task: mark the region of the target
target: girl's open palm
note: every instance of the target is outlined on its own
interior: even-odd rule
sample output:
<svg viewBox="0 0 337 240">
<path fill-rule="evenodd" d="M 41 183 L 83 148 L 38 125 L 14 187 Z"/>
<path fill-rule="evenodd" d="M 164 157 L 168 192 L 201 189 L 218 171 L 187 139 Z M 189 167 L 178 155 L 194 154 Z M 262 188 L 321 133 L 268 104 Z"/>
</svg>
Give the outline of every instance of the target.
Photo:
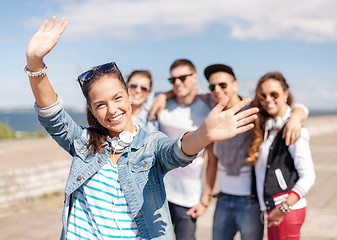
<svg viewBox="0 0 337 240">
<path fill-rule="evenodd" d="M 233 107 L 223 111 L 226 104 L 223 102 L 221 102 L 215 106 L 206 118 L 205 117 L 204 124 L 208 137 L 212 141 L 220 141 L 228 139 L 253 128 L 254 125 L 252 123 L 257 117 L 256 113 L 258 112 L 258 108 L 252 108 L 239 112 L 243 107 L 251 102 L 251 99 L 248 98 L 241 101 Z"/>
<path fill-rule="evenodd" d="M 39 59 L 43 59 L 54 47 L 57 43 L 60 37 L 64 31 L 68 23 L 64 18 L 61 18 L 58 23 L 54 26 L 56 18 L 57 17 L 53 16 L 48 24 L 48 20 L 45 20 L 39 29 L 33 36 L 30 41 L 27 47 L 27 51 L 26 53 L 28 58 L 34 59 L 35 58 Z"/>
</svg>

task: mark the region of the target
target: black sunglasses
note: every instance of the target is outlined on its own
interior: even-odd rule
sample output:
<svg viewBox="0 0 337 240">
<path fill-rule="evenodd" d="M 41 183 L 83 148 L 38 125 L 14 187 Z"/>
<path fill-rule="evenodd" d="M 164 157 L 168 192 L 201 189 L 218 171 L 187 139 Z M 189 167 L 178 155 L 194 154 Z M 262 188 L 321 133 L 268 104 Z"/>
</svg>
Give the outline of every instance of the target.
<svg viewBox="0 0 337 240">
<path fill-rule="evenodd" d="M 226 89 L 227 87 L 227 83 L 223 82 L 222 83 L 214 84 L 210 84 L 209 86 L 209 90 L 213 92 L 215 89 L 216 85 L 219 85 L 222 89 Z"/>
<path fill-rule="evenodd" d="M 147 86 L 140 85 L 133 83 L 129 84 L 128 83 L 128 87 L 133 90 L 137 89 L 138 87 L 139 86 L 142 92 L 146 93 L 150 91 L 150 88 L 146 87 Z"/>
<path fill-rule="evenodd" d="M 278 98 L 279 97 L 279 93 L 275 91 L 270 92 L 269 94 L 261 93 L 261 97 L 264 99 L 266 99 L 268 95 L 271 96 L 272 99 L 274 100 Z"/>
<path fill-rule="evenodd" d="M 182 82 L 184 82 L 188 76 L 192 76 L 194 74 L 192 73 L 190 74 L 184 75 L 177 77 L 172 77 L 168 78 L 169 82 L 172 84 L 174 84 L 177 78 Z"/>
<path fill-rule="evenodd" d="M 88 81 L 93 78 L 97 71 L 105 73 L 110 71 L 114 69 L 118 69 L 118 68 L 115 62 L 112 62 L 108 63 L 94 67 L 90 70 L 87 71 L 83 73 L 78 76 L 78 80 L 81 86 L 82 86 L 84 82 Z"/>
</svg>

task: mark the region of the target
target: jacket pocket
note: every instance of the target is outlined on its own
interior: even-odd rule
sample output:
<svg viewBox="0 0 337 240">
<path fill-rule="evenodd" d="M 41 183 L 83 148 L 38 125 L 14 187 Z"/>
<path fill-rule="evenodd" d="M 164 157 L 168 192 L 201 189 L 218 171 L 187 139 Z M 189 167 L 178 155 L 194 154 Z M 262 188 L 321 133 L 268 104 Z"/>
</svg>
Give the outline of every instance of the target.
<svg viewBox="0 0 337 240">
<path fill-rule="evenodd" d="M 74 139 L 74 146 L 76 155 L 80 158 L 85 162 L 87 162 L 89 161 L 88 157 L 89 149 L 80 139 L 76 139 L 75 141 Z"/>
<path fill-rule="evenodd" d="M 141 172 L 145 172 L 150 170 L 154 164 L 154 155 L 152 154 L 145 154 L 147 155 L 143 155 L 140 160 L 134 163 L 131 163 L 131 171 L 135 173 Z"/>
<path fill-rule="evenodd" d="M 132 175 L 137 184 L 140 188 L 153 188 L 158 182 L 158 174 L 155 170 L 154 166 L 155 162 L 154 160 L 154 156 L 151 152 L 151 154 L 147 154 L 142 156 L 140 160 L 134 163 L 131 163 L 131 169 Z"/>
</svg>

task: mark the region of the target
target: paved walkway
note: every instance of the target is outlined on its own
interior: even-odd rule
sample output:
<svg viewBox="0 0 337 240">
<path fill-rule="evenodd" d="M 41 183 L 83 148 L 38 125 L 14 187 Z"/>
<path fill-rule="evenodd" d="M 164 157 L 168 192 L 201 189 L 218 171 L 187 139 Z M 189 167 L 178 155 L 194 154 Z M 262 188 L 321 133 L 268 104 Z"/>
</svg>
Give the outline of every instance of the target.
<svg viewBox="0 0 337 240">
<path fill-rule="evenodd" d="M 316 184 L 308 194 L 308 210 L 305 223 L 302 229 L 302 240 L 320 240 L 337 239 L 337 144 L 337 132 L 333 132 L 322 136 L 314 136 L 311 141 L 312 152 L 317 176 Z M 0 208 L 0 240 L 41 240 L 58 239 L 60 234 L 61 224 L 61 214 L 63 202 L 63 193 L 45 196 L 38 199 L 27 201 L 13 207 Z M 211 239 L 211 235 L 212 217 L 214 209 L 215 201 L 213 200 L 205 215 L 198 220 L 197 240 L 206 240 Z M 17 159 L 13 159 L 13 164 L 22 166 L 24 162 Z M 0 159 L 4 155 L 0 153 Z M 16 147 L 19 142 L 15 142 Z M 0 147 L 5 146 L 0 143 Z M 8 147 L 12 147 L 7 142 Z M 237 236 L 236 239 L 241 239 Z"/>
<path fill-rule="evenodd" d="M 316 136 L 311 138 L 311 149 L 315 167 L 316 175 L 316 183 L 307 195 L 308 205 L 306 218 L 304 224 L 301 229 L 301 240 L 328 240 L 337 239 L 337 131 L 335 131 L 323 136 Z M 214 202 L 207 211 L 205 215 L 198 219 L 198 227 L 197 232 L 198 240 L 206 240 L 211 239 L 212 216 L 214 209 Z M 234 239 L 240 239 L 238 236 Z"/>
</svg>

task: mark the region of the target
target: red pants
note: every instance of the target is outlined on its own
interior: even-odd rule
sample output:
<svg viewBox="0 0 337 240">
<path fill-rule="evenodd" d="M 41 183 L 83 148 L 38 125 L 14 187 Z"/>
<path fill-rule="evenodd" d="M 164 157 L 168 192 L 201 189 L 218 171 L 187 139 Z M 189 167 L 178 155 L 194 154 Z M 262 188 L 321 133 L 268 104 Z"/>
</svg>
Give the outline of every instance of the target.
<svg viewBox="0 0 337 240">
<path fill-rule="evenodd" d="M 288 213 L 283 220 L 280 225 L 268 227 L 268 239 L 271 240 L 299 240 L 300 238 L 300 229 L 304 221 L 306 213 L 306 208 L 300 208 L 302 209 L 293 210 Z"/>
</svg>

